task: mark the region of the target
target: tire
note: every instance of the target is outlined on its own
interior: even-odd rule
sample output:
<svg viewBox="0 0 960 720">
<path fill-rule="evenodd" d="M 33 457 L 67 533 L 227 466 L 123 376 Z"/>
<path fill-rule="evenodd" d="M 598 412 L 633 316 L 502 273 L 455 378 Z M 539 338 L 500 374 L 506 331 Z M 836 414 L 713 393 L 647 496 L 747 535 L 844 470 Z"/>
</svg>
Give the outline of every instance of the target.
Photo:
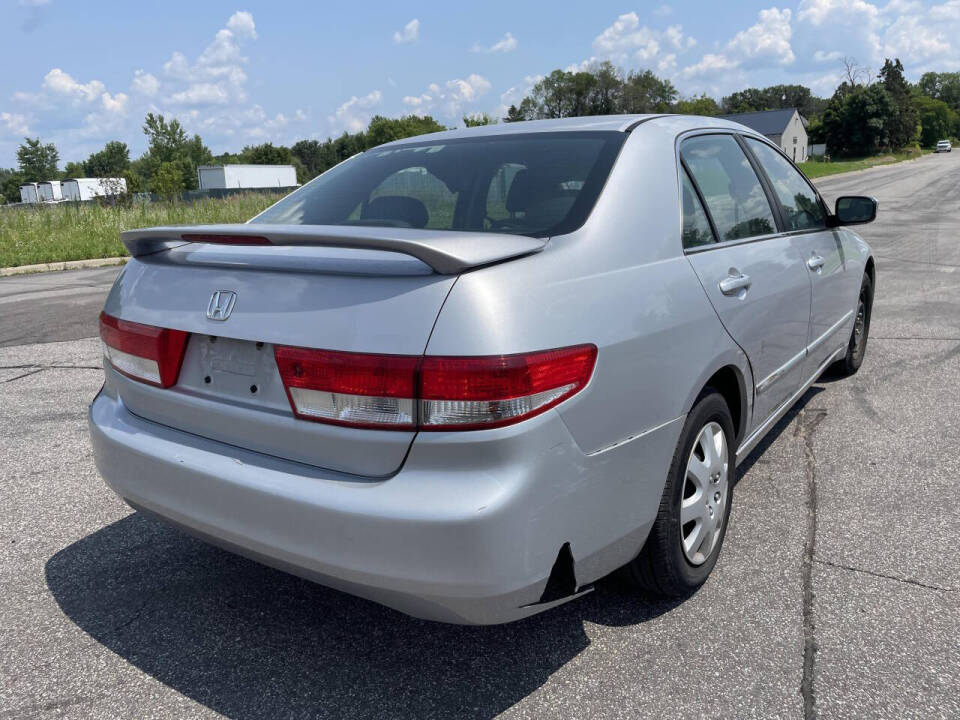
<svg viewBox="0 0 960 720">
<path fill-rule="evenodd" d="M 832 370 L 841 376 L 851 376 L 859 370 L 865 355 L 869 333 L 872 310 L 873 294 L 872 284 L 869 276 L 865 273 L 863 277 L 856 310 L 854 326 L 848 343 L 846 356 L 833 365 Z"/>
<path fill-rule="evenodd" d="M 627 574 L 641 588 L 653 594 L 671 598 L 686 597 L 704 583 L 715 565 L 725 536 L 732 499 L 732 482 L 735 472 L 735 456 L 733 420 L 729 409 L 721 394 L 708 387 L 700 396 L 686 419 L 672 460 L 655 522 L 641 552 L 626 568 Z M 708 432 L 707 443 L 713 438 L 715 450 L 717 434 L 721 437 L 726 461 L 719 452 L 719 461 L 711 464 L 701 443 Z M 709 472 L 695 472 L 694 460 L 699 468 L 708 468 Z M 694 537 L 699 522 L 700 535 Z"/>
</svg>

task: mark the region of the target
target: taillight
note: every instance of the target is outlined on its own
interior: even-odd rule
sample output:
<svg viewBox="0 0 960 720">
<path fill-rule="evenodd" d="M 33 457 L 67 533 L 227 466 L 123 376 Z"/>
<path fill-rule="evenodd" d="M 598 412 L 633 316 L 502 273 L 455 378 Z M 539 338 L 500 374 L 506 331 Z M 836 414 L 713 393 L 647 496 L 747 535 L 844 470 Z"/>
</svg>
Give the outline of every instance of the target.
<svg viewBox="0 0 960 720">
<path fill-rule="evenodd" d="M 216 244 L 231 245 L 271 245 L 269 238 L 262 236 L 218 234 L 187 233 L 180 236 L 185 241 L 192 242 Z"/>
<path fill-rule="evenodd" d="M 188 336 L 187 332 L 156 327 L 122 320 L 101 312 L 100 317 L 100 333 L 107 359 L 117 371 L 133 379 L 164 388 L 170 387 L 176 383 L 181 366 Z"/>
<path fill-rule="evenodd" d="M 471 429 L 496 427 L 520 421 L 543 412 L 573 395 L 586 385 L 593 371 L 597 350 L 592 344 L 546 351 L 503 356 L 471 357 L 425 357 L 422 362 L 420 381 L 420 426 L 422 430 Z"/>
<path fill-rule="evenodd" d="M 595 364 L 597 349 L 591 344 L 554 350 L 505 356 L 461 357 L 375 355 L 275 346 L 276 362 L 295 416 L 305 419 L 348 426 L 386 429 L 461 430 L 498 427 L 530 418 L 551 408 L 575 394 L 588 383 Z"/>
<path fill-rule="evenodd" d="M 411 429 L 415 427 L 415 409 L 414 392 L 416 368 L 420 358 L 410 356 L 376 355 L 276 346 L 275 353 L 277 365 L 295 415 L 304 419 L 357 427 Z"/>
</svg>

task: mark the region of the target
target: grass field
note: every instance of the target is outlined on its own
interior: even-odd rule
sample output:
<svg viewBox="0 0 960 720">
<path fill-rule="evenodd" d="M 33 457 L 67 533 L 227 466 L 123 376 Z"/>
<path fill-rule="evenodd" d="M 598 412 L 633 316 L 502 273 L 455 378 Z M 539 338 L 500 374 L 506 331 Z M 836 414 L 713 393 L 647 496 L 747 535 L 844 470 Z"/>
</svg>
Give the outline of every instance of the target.
<svg viewBox="0 0 960 720">
<path fill-rule="evenodd" d="M 875 156 L 866 158 L 835 160 L 830 162 L 816 161 L 810 161 L 797 164 L 809 178 L 815 178 L 870 168 L 875 166 L 895 163 L 916 158 L 931 152 L 930 150 L 923 150 L 919 151 L 909 151 Z"/>
<path fill-rule="evenodd" d="M 0 209 L 0 268 L 40 263 L 123 256 L 127 254 L 120 240 L 120 232 L 127 229 L 163 225 L 244 222 L 279 199 L 283 195 L 250 193 L 219 199 L 205 199 L 191 203 L 134 203 L 128 206 L 107 206 L 67 203 L 51 206 L 28 206 Z"/>
</svg>

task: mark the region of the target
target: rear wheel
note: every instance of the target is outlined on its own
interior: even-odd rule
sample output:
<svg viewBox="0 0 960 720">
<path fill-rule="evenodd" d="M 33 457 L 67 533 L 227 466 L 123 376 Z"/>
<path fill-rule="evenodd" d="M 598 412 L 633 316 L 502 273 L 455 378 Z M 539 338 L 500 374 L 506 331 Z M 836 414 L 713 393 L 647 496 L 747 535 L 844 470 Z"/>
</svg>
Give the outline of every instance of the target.
<svg viewBox="0 0 960 720">
<path fill-rule="evenodd" d="M 843 375 L 852 375 L 857 372 L 863 361 L 866 349 L 869 332 L 872 307 L 873 293 L 872 284 L 869 276 L 865 273 L 863 277 L 853 327 L 845 356 L 835 364 L 833 369 Z"/>
<path fill-rule="evenodd" d="M 700 397 L 687 417 L 671 465 L 655 523 L 641 552 L 627 567 L 628 572 L 638 585 L 651 592 L 668 597 L 683 597 L 704 583 L 716 563 L 727 527 L 732 497 L 732 478 L 735 468 L 734 432 L 731 414 L 723 396 L 708 388 Z"/>
</svg>

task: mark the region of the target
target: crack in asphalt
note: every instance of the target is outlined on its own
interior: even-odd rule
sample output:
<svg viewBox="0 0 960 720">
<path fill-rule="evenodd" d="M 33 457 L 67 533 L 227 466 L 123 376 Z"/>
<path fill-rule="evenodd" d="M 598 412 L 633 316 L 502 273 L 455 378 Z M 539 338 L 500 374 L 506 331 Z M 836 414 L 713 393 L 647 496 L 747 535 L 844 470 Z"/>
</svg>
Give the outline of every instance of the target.
<svg viewBox="0 0 960 720">
<path fill-rule="evenodd" d="M 890 580 L 900 583 L 907 584 L 939 592 L 952 593 L 960 592 L 960 588 L 952 588 L 928 584 L 920 581 L 888 574 L 878 572 L 827 560 L 815 559 L 812 562 L 822 565 L 834 568 L 868 575 L 873 577 Z"/>
<path fill-rule="evenodd" d="M 795 431 L 795 437 L 799 437 L 803 444 L 806 481 L 808 492 L 808 513 L 802 572 L 803 604 L 803 634 L 804 638 L 802 678 L 800 691 L 803 699 L 804 716 L 805 720 L 812 720 L 817 717 L 815 699 L 815 656 L 818 649 L 817 645 L 813 603 L 814 595 L 812 575 L 816 538 L 818 501 L 816 479 L 816 461 L 813 440 L 814 431 L 827 415 L 827 410 L 819 408 L 803 408 L 799 414 Z"/>
<path fill-rule="evenodd" d="M 43 368 L 39 368 L 25 373 L 20 374 L 8 379 L 0 380 L 0 384 L 6 384 L 24 378 L 37 374 L 43 371 Z"/>
</svg>

